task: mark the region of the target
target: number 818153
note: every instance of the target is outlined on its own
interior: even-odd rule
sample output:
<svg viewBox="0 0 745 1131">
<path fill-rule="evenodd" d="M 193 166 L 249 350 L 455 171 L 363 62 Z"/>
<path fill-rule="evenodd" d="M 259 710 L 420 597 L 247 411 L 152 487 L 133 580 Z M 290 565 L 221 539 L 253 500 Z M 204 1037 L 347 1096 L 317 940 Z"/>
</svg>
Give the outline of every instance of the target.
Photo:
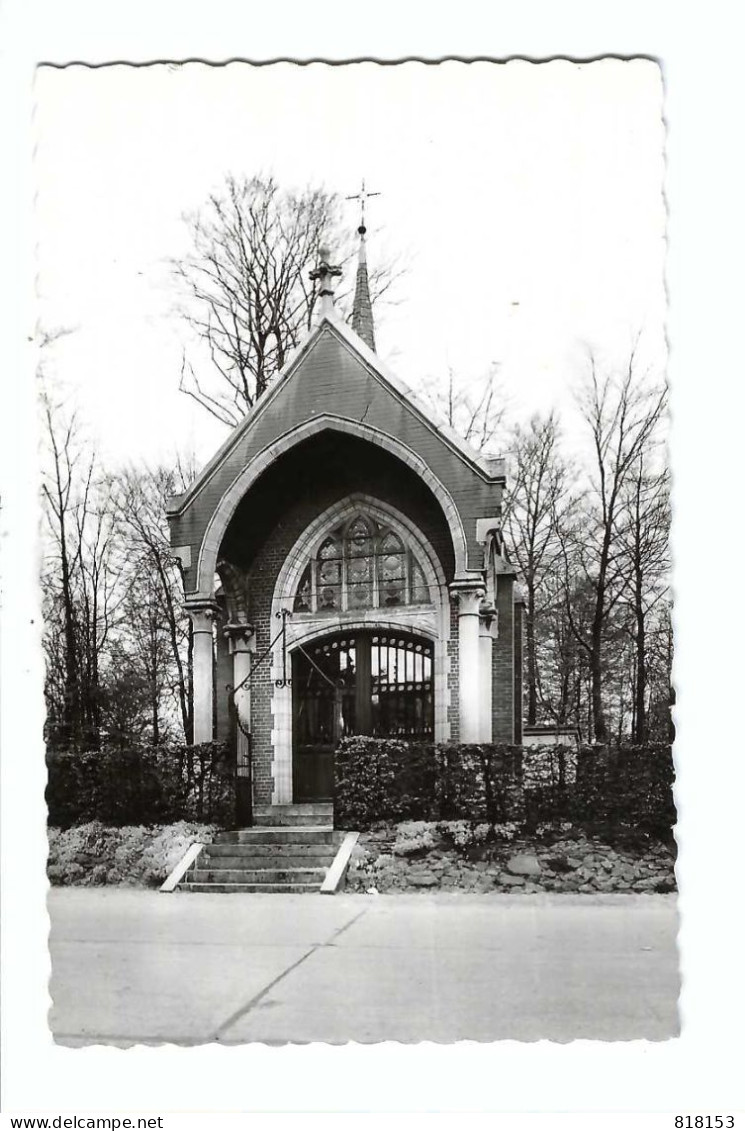
<svg viewBox="0 0 745 1131">
<path fill-rule="evenodd" d="M 679 1115 L 675 1117 L 674 1124 L 675 1128 L 698 1129 L 733 1128 L 735 1124 L 733 1115 L 722 1116 L 718 1115 L 714 1116 L 708 1115 L 685 1116 Z"/>
</svg>

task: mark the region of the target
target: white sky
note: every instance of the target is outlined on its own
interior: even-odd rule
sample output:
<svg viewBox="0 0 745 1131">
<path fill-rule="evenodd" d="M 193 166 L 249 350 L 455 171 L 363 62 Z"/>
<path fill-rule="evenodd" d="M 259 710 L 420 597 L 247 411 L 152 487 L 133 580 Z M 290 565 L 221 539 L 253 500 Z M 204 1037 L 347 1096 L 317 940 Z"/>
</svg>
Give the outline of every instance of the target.
<svg viewBox="0 0 745 1131">
<path fill-rule="evenodd" d="M 378 330 L 378 352 L 403 379 L 414 385 L 423 377 L 444 376 L 449 365 L 462 380 L 477 378 L 498 361 L 513 414 L 523 417 L 554 403 L 568 407 L 585 340 L 618 357 L 640 327 L 663 365 L 664 277 L 663 129 L 660 74 L 654 62 L 606 60 L 582 65 L 568 63 L 350 65 L 176 66 L 40 69 L 36 82 L 36 158 L 39 315 L 43 326 L 77 328 L 55 348 L 54 369 L 67 388 L 74 389 L 103 455 L 112 460 L 167 458 L 176 448 L 194 448 L 201 461 L 209 457 L 225 432 L 177 390 L 182 344 L 188 332 L 172 313 L 176 297 L 166 261 L 189 248 L 183 214 L 199 207 L 229 172 L 239 175 L 272 170 L 282 185 L 321 184 L 344 195 L 357 191 L 361 178 L 384 195 L 369 204 L 370 256 L 401 251 L 410 267 L 397 292 L 401 304 L 386 311 Z M 349 204 L 349 229 L 358 224 L 357 205 Z"/>
</svg>

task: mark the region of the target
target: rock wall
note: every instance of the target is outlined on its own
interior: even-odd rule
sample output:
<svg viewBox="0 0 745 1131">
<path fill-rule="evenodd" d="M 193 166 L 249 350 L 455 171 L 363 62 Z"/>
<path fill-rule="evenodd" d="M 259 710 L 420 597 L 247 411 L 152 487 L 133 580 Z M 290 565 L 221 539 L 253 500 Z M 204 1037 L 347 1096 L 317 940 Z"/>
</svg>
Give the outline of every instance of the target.
<svg viewBox="0 0 745 1131">
<path fill-rule="evenodd" d="M 360 892 L 421 891 L 511 892 L 624 893 L 668 893 L 676 890 L 673 849 L 665 844 L 653 843 L 635 849 L 615 847 L 574 831 L 543 839 L 518 839 L 457 846 L 439 834 L 435 824 L 414 838 L 398 831 L 402 826 L 362 835 L 353 855 L 347 880 L 347 890 Z"/>
</svg>

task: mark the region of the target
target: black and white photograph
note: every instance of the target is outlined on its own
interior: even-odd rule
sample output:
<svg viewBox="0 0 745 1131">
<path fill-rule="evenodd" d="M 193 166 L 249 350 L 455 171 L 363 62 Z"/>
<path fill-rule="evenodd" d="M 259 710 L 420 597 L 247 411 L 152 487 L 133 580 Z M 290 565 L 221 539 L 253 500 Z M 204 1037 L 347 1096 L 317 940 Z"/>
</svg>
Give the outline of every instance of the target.
<svg viewBox="0 0 745 1131">
<path fill-rule="evenodd" d="M 35 2 L 4 25 L 0 99 L 11 176 L 3 177 L 3 391 L 0 504 L 3 1108 L 14 1126 L 166 1127 L 383 1114 L 524 1126 L 726 1127 L 738 1123 L 738 1020 L 742 999 L 737 519 L 739 198 L 732 124 L 734 37 L 717 64 L 709 51 L 716 29 L 668 6 L 563 4 L 425 6 L 251 5 L 112 7 Z"/>
<path fill-rule="evenodd" d="M 673 702 L 666 388 L 662 83 L 657 63 L 606 59 L 597 62 L 199 65 L 40 68 L 36 83 L 44 630 L 52 1031 L 60 1044 L 672 1039 L 677 1033 L 678 974 L 671 706 Z"/>
</svg>

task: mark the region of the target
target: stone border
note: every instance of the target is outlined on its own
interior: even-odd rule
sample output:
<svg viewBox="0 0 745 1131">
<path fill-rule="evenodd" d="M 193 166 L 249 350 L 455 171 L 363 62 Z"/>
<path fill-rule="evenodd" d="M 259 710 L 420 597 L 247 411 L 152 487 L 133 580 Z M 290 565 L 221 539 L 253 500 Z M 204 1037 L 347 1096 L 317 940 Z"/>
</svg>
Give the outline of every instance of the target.
<svg viewBox="0 0 745 1131">
<path fill-rule="evenodd" d="M 351 855 L 359 837 L 359 832 L 349 832 L 345 836 L 320 888 L 320 894 L 335 895 L 344 885 Z"/>
<path fill-rule="evenodd" d="M 198 842 L 194 842 L 187 850 L 185 854 L 158 890 L 164 893 L 170 893 L 174 891 L 197 858 L 205 847 L 204 843 Z"/>
</svg>

